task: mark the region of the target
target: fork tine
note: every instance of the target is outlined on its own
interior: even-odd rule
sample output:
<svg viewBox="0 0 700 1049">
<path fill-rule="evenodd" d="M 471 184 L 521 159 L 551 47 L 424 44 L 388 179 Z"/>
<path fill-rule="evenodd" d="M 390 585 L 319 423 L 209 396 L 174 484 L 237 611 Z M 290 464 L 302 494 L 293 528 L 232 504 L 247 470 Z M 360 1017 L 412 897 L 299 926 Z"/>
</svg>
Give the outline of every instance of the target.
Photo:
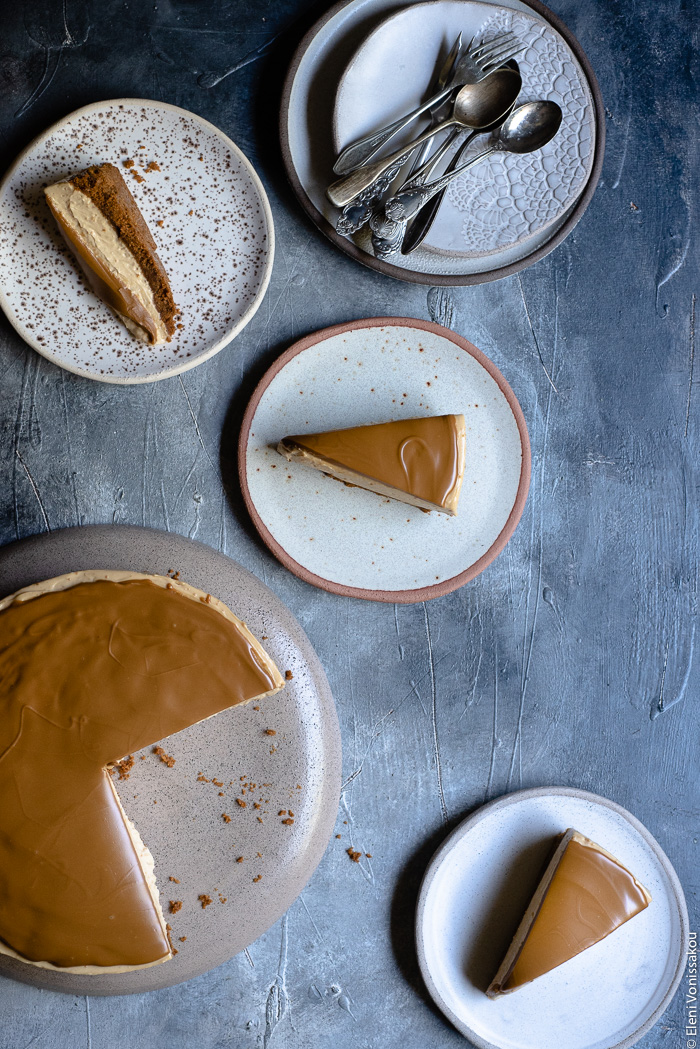
<svg viewBox="0 0 700 1049">
<path fill-rule="evenodd" d="M 494 49 L 498 49 L 505 45 L 510 46 L 518 41 L 515 34 L 509 32 L 487 42 L 482 43 L 469 52 L 472 57 L 478 56 L 482 58 L 487 57 Z"/>
<path fill-rule="evenodd" d="M 514 50 L 507 48 L 502 52 L 494 56 L 485 62 L 479 62 L 484 73 L 488 73 L 505 64 L 517 55 L 527 50 L 527 45 L 522 45 Z"/>
</svg>

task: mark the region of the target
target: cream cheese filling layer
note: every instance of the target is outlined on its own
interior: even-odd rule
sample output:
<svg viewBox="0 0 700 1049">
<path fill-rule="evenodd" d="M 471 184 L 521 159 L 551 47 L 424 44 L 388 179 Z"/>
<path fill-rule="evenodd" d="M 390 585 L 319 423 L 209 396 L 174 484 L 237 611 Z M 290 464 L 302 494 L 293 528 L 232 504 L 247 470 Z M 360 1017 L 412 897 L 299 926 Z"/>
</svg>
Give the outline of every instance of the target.
<svg viewBox="0 0 700 1049">
<path fill-rule="evenodd" d="M 46 195 L 66 226 L 90 251 L 112 276 L 115 282 L 129 289 L 151 319 L 157 334 L 156 342 L 167 341 L 168 334 L 156 305 L 152 290 L 140 266 L 113 226 L 89 196 L 66 180 L 47 188 Z M 134 320 L 119 313 L 120 317 L 130 332 L 142 341 L 151 342 L 148 334 Z"/>
</svg>

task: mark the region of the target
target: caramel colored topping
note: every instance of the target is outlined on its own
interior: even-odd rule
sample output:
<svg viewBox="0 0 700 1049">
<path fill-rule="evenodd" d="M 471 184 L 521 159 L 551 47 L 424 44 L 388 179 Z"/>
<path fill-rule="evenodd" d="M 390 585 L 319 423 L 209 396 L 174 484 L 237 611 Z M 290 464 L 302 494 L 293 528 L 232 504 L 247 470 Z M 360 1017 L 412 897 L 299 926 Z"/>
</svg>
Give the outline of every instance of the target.
<svg viewBox="0 0 700 1049">
<path fill-rule="evenodd" d="M 445 415 L 398 421 L 329 432 L 285 437 L 279 447 L 281 453 L 290 457 L 296 452 L 309 453 L 313 459 L 305 461 L 319 469 L 330 468 L 331 475 L 360 486 L 373 488 L 381 494 L 401 498 L 400 492 L 419 502 L 414 505 L 429 504 L 423 508 L 443 509 L 455 514 L 464 468 L 464 416 Z M 376 483 L 363 484 L 363 480 Z"/>
<path fill-rule="evenodd" d="M 505 959 L 488 992 L 491 997 L 512 991 L 557 967 L 606 937 L 647 907 L 651 898 L 646 890 L 621 863 L 599 846 L 574 830 L 569 830 L 563 838 L 543 877 Z"/>
<path fill-rule="evenodd" d="M 105 765 L 220 711 L 278 688 L 282 680 L 255 641 L 219 611 L 143 578 L 124 582 L 94 581 L 16 599 L 0 614 L 0 940 L 23 957 L 61 967 L 152 964 L 170 954 L 161 918 Z"/>
</svg>

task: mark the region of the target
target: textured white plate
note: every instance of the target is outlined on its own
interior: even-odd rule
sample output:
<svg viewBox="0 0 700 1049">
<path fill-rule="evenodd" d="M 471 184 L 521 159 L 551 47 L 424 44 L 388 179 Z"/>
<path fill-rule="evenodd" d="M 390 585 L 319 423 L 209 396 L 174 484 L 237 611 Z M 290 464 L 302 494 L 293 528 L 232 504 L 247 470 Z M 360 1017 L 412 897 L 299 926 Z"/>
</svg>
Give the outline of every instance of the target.
<svg viewBox="0 0 700 1049">
<path fill-rule="evenodd" d="M 477 575 L 498 553 L 514 530 L 526 498 L 530 471 L 529 444 L 521 409 L 501 373 L 473 346 L 440 326 L 412 319 L 377 318 L 340 325 L 312 335 L 287 350 L 263 378 L 252 399 L 243 422 L 239 459 L 242 488 L 251 514 L 265 541 L 284 564 L 309 582 L 340 593 L 377 600 L 414 601 L 448 592 Z M 300 463 L 288 463 L 274 448 L 284 435 L 445 413 L 465 413 L 467 432 L 466 469 L 457 517 L 422 512 L 357 488 L 349 488 Z"/>
<path fill-rule="evenodd" d="M 19 156 L 0 185 L 0 304 L 20 335 L 41 354 L 70 371 L 105 382 L 143 383 L 183 372 L 216 354 L 245 326 L 257 310 L 269 284 L 274 252 L 273 220 L 265 192 L 253 168 L 235 144 L 211 124 L 192 113 L 164 103 L 138 99 L 121 99 L 88 105 L 50 127 Z M 61 236 L 44 200 L 43 187 L 93 164 L 108 161 L 118 165 L 153 235 L 182 314 L 182 326 L 168 343 L 153 348 L 138 342 L 89 289 Z M 130 170 L 122 165 L 127 158 L 136 162 Z M 161 170 L 145 170 L 153 160 Z"/>
<path fill-rule="evenodd" d="M 334 130 L 337 150 L 418 106 L 425 85 L 432 80 L 437 54 L 446 51 L 461 31 L 466 42 L 472 37 L 488 40 L 509 29 L 528 47 L 517 58 L 523 82 L 518 104 L 545 98 L 557 102 L 563 111 L 562 125 L 554 139 L 540 150 L 524 156 L 500 153 L 487 159 L 452 182 L 424 246 L 439 251 L 479 258 L 519 245 L 550 229 L 578 199 L 589 177 L 594 159 L 595 121 L 592 96 L 584 73 L 564 39 L 541 16 L 472 0 L 445 0 L 412 5 L 387 18 L 361 45 L 340 81 L 336 100 Z M 475 156 L 487 147 L 488 137 L 476 138 L 469 152 Z M 412 139 L 420 125 L 413 124 L 395 144 Z"/>
<path fill-rule="evenodd" d="M 457 1028 L 481 1049 L 621 1049 L 635 1043 L 667 1007 L 683 974 L 688 941 L 688 916 L 683 893 L 674 870 L 658 844 L 636 818 L 616 804 L 594 794 L 567 788 L 540 788 L 509 795 L 487 805 L 465 820 L 446 840 L 430 863 L 420 893 L 417 916 L 417 947 L 421 969 L 432 997 Z M 540 876 L 555 835 L 570 827 L 576 828 L 613 853 L 637 876 L 653 896 L 650 906 L 603 941 L 519 991 L 492 1002 L 483 992 L 495 973 Z"/>
</svg>

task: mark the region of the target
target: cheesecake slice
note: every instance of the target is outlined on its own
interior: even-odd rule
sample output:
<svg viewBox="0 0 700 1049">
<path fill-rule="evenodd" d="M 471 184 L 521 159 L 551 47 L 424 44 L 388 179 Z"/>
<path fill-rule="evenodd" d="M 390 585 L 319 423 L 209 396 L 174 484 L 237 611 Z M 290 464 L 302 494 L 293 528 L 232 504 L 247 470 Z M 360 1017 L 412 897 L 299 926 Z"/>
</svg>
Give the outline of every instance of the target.
<svg viewBox="0 0 700 1049">
<path fill-rule="evenodd" d="M 110 571 L 87 571 L 56 577 L 0 600 L 0 953 L 39 967 L 94 975 L 129 971 L 166 962 L 172 953 L 158 894 L 153 857 L 122 806 L 113 774 L 121 759 L 231 707 L 274 694 L 285 685 L 281 673 L 248 628 L 221 601 L 182 582 L 155 575 Z"/>
<path fill-rule="evenodd" d="M 465 466 L 465 422 L 463 414 L 409 419 L 320 433 L 286 436 L 279 444 L 277 450 L 290 461 L 299 461 L 341 481 L 411 505 L 426 511 L 434 510 L 452 516 L 456 515 Z"/>
<path fill-rule="evenodd" d="M 568 829 L 562 837 L 543 875 L 499 969 L 485 993 L 492 999 L 512 992 L 557 967 L 608 936 L 623 924 L 648 907 L 652 897 L 627 868 L 603 848 L 573 829 Z"/>
<path fill-rule="evenodd" d="M 141 341 L 152 344 L 170 341 L 178 312 L 164 267 L 158 256 L 155 242 L 119 170 L 109 162 L 91 167 L 45 189 L 46 199 L 62 234 L 76 258 L 94 292 L 115 311 L 131 333 Z"/>
</svg>

